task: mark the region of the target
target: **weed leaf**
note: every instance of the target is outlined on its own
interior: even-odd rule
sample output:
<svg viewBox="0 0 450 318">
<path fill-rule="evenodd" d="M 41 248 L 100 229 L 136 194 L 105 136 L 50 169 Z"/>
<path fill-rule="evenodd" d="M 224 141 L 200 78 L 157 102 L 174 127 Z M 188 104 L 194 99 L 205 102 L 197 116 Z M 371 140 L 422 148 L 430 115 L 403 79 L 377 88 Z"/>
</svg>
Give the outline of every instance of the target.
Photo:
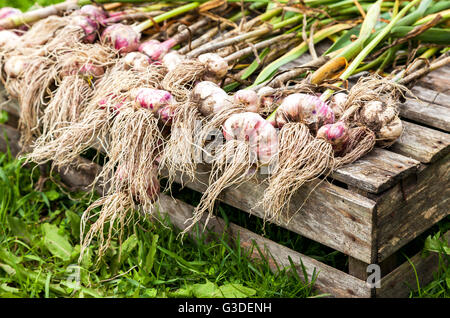
<svg viewBox="0 0 450 318">
<path fill-rule="evenodd" d="M 69 221 L 69 223 L 71 227 L 71 231 L 72 235 L 76 238 L 79 238 L 80 236 L 80 225 L 81 219 L 79 215 L 69 210 L 67 210 L 66 213 L 66 215 Z"/>
<path fill-rule="evenodd" d="M 230 283 L 232 284 L 227 284 L 219 287 L 219 292 L 221 293 L 221 297 L 228 298 L 245 298 L 253 296 L 257 293 L 256 292 L 253 288 L 246 287 L 240 284 L 234 284 Z"/>
<path fill-rule="evenodd" d="M 7 215 L 7 221 L 10 229 L 13 235 L 18 237 L 23 238 L 26 243 L 30 243 L 32 239 L 32 236 L 27 229 L 26 224 L 20 219 L 16 217 L 11 216 Z"/>
<path fill-rule="evenodd" d="M 200 284 L 196 284 L 192 285 L 192 292 L 195 297 L 200 298 L 204 298 L 221 297 L 220 294 L 218 287 L 213 283 L 209 281 L 205 282 L 207 283 Z"/>
<path fill-rule="evenodd" d="M 73 250 L 72 246 L 66 238 L 58 233 L 58 226 L 51 224 L 44 223 L 46 224 L 42 224 L 42 228 L 44 236 L 44 244 L 51 253 L 55 256 L 65 261 L 69 261 Z"/>
</svg>

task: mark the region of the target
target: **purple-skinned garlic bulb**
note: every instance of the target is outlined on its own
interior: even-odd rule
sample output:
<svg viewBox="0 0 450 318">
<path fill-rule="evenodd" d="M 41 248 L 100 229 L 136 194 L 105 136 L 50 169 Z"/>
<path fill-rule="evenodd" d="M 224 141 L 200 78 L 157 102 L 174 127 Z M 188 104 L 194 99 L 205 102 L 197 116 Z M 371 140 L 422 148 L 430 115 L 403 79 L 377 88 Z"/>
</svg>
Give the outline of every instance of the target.
<svg viewBox="0 0 450 318">
<path fill-rule="evenodd" d="M 173 39 L 168 39 L 167 41 L 161 42 L 157 40 L 149 40 L 144 42 L 139 46 L 138 50 L 143 53 L 147 55 L 151 60 L 152 61 L 159 61 L 177 44 L 175 40 Z"/>
<path fill-rule="evenodd" d="M 119 112 L 120 109 L 124 104 L 127 98 L 126 97 L 122 97 L 122 99 L 119 99 L 118 96 L 112 93 L 109 93 L 98 101 L 98 105 L 100 109 L 104 109 L 108 108 L 108 110 L 112 110 L 114 112 Z"/>
<path fill-rule="evenodd" d="M 8 18 L 9 17 L 23 13 L 18 9 L 10 7 L 2 7 L 4 8 L 0 8 L 0 19 Z"/>
<path fill-rule="evenodd" d="M 2 7 L 4 8 L 0 8 L 0 19 L 1 19 L 11 18 L 16 15 L 22 14 L 21 10 L 17 9 L 18 8 L 6 7 Z M 17 28 L 17 29 L 22 30 L 16 32 L 20 35 L 23 32 L 21 31 L 26 31 L 28 30 L 28 26 L 26 25 L 22 25 Z"/>
<path fill-rule="evenodd" d="M 102 41 L 107 44 L 118 50 L 120 54 L 125 54 L 130 52 L 137 51 L 139 47 L 140 34 L 133 29 L 133 27 L 127 25 L 121 24 L 115 24 L 110 26 L 109 26 L 103 31 L 102 36 Z"/>
<path fill-rule="evenodd" d="M 272 125 L 258 114 L 251 112 L 232 114 L 225 122 L 223 126 L 223 134 L 226 140 L 238 140 L 248 142 L 249 146 L 257 155 L 259 162 L 264 165 L 269 164 L 278 151 L 278 138 L 276 130 Z"/>
<path fill-rule="evenodd" d="M 349 140 L 349 129 L 347 125 L 343 121 L 339 121 L 332 124 L 327 124 L 319 128 L 318 132 L 316 137 L 320 139 L 324 139 L 332 145 L 334 151 L 338 154 L 345 150 L 347 144 Z"/>
<path fill-rule="evenodd" d="M 77 15 L 73 16 L 71 21 L 72 25 L 76 26 L 82 29 L 84 33 L 84 37 L 81 39 L 86 43 L 94 43 L 97 38 L 97 33 L 99 28 L 99 24 L 90 18 L 86 16 L 80 15 Z"/>
<path fill-rule="evenodd" d="M 173 105 L 169 104 L 158 109 L 157 113 L 161 122 L 167 125 L 171 125 L 174 114 Z"/>
<path fill-rule="evenodd" d="M 245 109 L 246 111 L 258 113 L 260 108 L 259 105 L 259 97 L 255 91 L 247 89 L 243 89 L 245 90 L 240 90 L 236 92 L 233 96 L 234 102 L 239 105 L 242 105 Z"/>
<path fill-rule="evenodd" d="M 151 88 L 139 88 L 131 91 L 131 99 L 135 101 L 139 106 L 150 110 L 156 114 L 159 110 L 161 108 L 168 105 L 172 105 L 174 103 L 174 99 L 172 95 L 168 92 L 164 90 L 160 90 Z"/>
<path fill-rule="evenodd" d="M 91 63 L 86 63 L 80 67 L 78 71 L 78 74 L 85 76 L 99 77 L 103 75 L 105 70 L 104 69 L 102 66 L 98 66 Z"/>
<path fill-rule="evenodd" d="M 106 12 L 102 9 L 96 6 L 92 5 L 84 5 L 84 6 L 80 8 L 79 13 L 81 15 L 86 16 L 93 20 L 94 21 L 99 23 L 100 24 L 108 17 Z"/>
<path fill-rule="evenodd" d="M 300 93 L 297 93 L 286 96 L 275 114 L 275 120 L 276 126 L 280 128 L 289 122 L 300 122 L 317 128 L 323 125 L 333 123 L 334 121 L 334 114 L 331 108 L 326 102 L 322 101 L 319 97 L 312 95 Z"/>
</svg>

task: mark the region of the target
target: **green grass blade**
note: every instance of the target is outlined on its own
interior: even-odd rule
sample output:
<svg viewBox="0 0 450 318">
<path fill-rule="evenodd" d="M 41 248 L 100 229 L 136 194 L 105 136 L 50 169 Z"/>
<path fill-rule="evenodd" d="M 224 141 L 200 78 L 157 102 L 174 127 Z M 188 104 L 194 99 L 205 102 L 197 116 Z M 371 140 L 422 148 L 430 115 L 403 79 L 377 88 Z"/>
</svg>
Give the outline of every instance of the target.
<svg viewBox="0 0 450 318">
<path fill-rule="evenodd" d="M 242 80 L 244 80 L 251 76 L 255 71 L 259 68 L 260 64 L 256 58 L 245 70 L 241 77 Z M 258 56 L 260 61 L 262 61 L 266 55 L 270 52 L 270 48 L 268 47 L 266 47 Z"/>
<path fill-rule="evenodd" d="M 423 43 L 429 43 L 441 45 L 450 45 L 450 29 L 430 28 L 424 32 L 414 37 L 413 39 L 419 41 Z M 414 29 L 414 26 L 401 26 L 395 27 L 391 30 L 390 36 L 396 38 L 401 38 Z"/>
</svg>

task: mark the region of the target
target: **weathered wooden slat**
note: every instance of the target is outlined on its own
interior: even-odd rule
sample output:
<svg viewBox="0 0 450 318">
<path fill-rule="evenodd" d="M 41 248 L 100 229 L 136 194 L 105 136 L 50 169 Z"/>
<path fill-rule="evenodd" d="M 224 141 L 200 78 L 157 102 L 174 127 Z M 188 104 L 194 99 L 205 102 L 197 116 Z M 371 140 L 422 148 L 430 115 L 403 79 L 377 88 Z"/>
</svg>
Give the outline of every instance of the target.
<svg viewBox="0 0 450 318">
<path fill-rule="evenodd" d="M 420 123 L 449 132 L 450 130 L 450 107 L 441 106 L 427 102 L 414 100 L 415 99 L 408 99 L 405 103 L 401 104 L 400 109 L 400 113 L 401 117 L 411 120 L 415 122 Z"/>
<path fill-rule="evenodd" d="M 242 248 L 253 250 L 252 258 L 260 258 L 259 252 L 253 247 L 255 243 L 269 260 L 269 264 L 273 270 L 277 269 L 277 265 L 281 268 L 287 268 L 292 267 L 288 259 L 291 258 L 300 277 L 303 277 L 301 266 L 301 261 L 305 267 L 309 280 L 315 270 L 318 275 L 315 285 L 319 291 L 330 294 L 336 297 L 370 297 L 370 287 L 366 282 L 318 261 L 265 238 L 237 225 L 230 223 L 227 227 L 223 219 L 216 217 L 208 222 L 208 229 L 220 234 L 226 231 L 231 237 L 235 239 L 239 237 L 239 242 Z M 185 220 L 193 216 L 193 207 L 183 202 L 171 198 L 167 196 L 162 196 L 159 202 L 162 211 L 169 215 L 172 223 L 180 229 L 186 228 Z"/>
<path fill-rule="evenodd" d="M 377 298 L 401 298 L 408 297 L 411 289 L 417 290 L 417 285 L 416 274 L 411 264 L 407 261 L 406 261 L 386 276 L 381 278 L 381 287 L 375 291 Z M 416 270 L 419 281 L 420 287 L 422 287 L 433 280 L 433 274 L 438 269 L 439 254 L 431 252 L 425 259 L 422 255 L 422 251 L 418 253 L 410 259 L 410 260 Z M 444 234 L 444 238 L 450 243 L 450 230 Z"/>
<path fill-rule="evenodd" d="M 420 99 L 421 100 L 435 104 L 447 107 L 450 107 L 450 96 L 448 92 L 441 91 L 437 91 L 427 88 L 420 86 L 416 86 L 411 89 L 411 91 L 414 96 L 407 94 L 407 96 L 412 97 L 416 97 Z"/>
<path fill-rule="evenodd" d="M 449 153 L 450 149 L 450 134 L 439 131 L 412 123 L 406 121 L 402 121 L 404 130 L 400 138 L 388 149 L 392 151 L 417 160 L 423 163 L 430 163 L 435 161 Z"/>
<path fill-rule="evenodd" d="M 372 239 L 371 230 L 374 201 L 353 192 L 325 182 L 314 181 L 300 189 L 293 197 L 291 203 L 291 210 L 286 217 L 289 221 L 279 221 L 273 222 L 278 225 L 359 259 L 369 263 L 371 259 Z M 219 197 L 221 201 L 234 207 L 250 213 L 264 219 L 265 212 L 259 204 L 267 184 L 252 180 L 242 184 L 238 187 L 231 187 L 224 190 Z M 196 176 L 198 181 L 192 182 L 184 179 L 182 183 L 189 188 L 199 192 L 205 192 L 208 180 L 209 168 L 200 164 Z M 179 175 L 176 182 L 182 182 Z M 301 210 L 295 213 L 300 206 Z"/>
<path fill-rule="evenodd" d="M 392 186 L 402 178 L 418 170 L 420 162 L 396 153 L 380 148 L 375 148 L 368 154 L 351 164 L 342 167 L 333 172 L 332 178 L 371 193 L 378 193 L 387 189 Z"/>
<path fill-rule="evenodd" d="M 251 242 L 255 241 L 270 254 L 276 256 L 277 263 L 287 266 L 291 265 L 287 261 L 289 256 L 298 264 L 295 260 L 301 258 L 304 265 L 306 265 L 310 276 L 314 267 L 320 272 L 317 282 L 317 286 L 324 292 L 328 292 L 338 296 L 347 297 L 351 296 L 366 297 L 370 297 L 370 289 L 364 281 L 339 271 L 314 260 L 261 237 L 244 229 L 231 226 L 235 231 L 239 231 L 243 243 L 243 247 L 249 247 Z M 91 180 L 98 170 L 90 170 L 88 165 L 80 171 L 65 170 L 62 177 L 64 181 L 72 180 L 72 187 L 77 188 L 86 189 Z M 182 208 L 185 203 L 175 201 L 168 197 L 162 196 L 161 204 L 162 210 L 168 210 L 163 207 L 169 205 L 169 200 L 176 206 L 169 211 L 174 211 L 175 215 L 179 215 L 179 219 L 183 225 L 187 217 L 178 214 L 178 211 L 188 211 Z M 13 141 L 18 139 L 18 134 L 15 129 L 4 125 L 1 130 L 6 133 L 11 141 L 11 147 L 16 143 Z M 357 220 L 352 213 L 358 214 L 358 211 L 345 211 L 337 204 L 337 209 L 341 214 L 345 214 L 353 221 Z M 361 198 L 357 195 L 350 196 L 348 192 L 342 199 L 345 201 L 360 200 Z M 386 201 L 383 206 L 391 205 L 391 210 L 396 210 L 396 205 L 392 206 L 392 202 L 399 202 L 393 199 L 390 203 Z M 238 190 L 248 195 L 252 198 L 252 193 L 239 188 Z M 337 191 L 331 187 L 327 189 L 323 189 L 324 193 Z M 244 199 L 242 204 L 252 204 Z M 211 223 L 212 227 L 216 224 L 217 218 Z M 441 160 L 448 164 L 448 157 Z M 6 145 L 3 141 L 0 145 L 2 149 Z M 439 193 L 448 198 L 448 193 Z M 406 188 L 407 195 L 413 195 Z M 378 202 L 378 208 L 382 207 L 382 203 Z M 325 232 L 329 230 L 329 226 L 325 226 Z M 82 178 L 77 177 L 78 173 L 82 174 Z M 437 172 L 428 172 L 433 176 Z M 448 206 L 448 202 L 444 202 L 444 206 Z M 190 207 L 190 215 L 192 215 L 192 207 Z M 423 180 L 422 182 L 426 184 L 428 180 Z M 73 183 L 74 177 L 78 181 Z M 384 256 L 380 253 L 380 260 Z M 329 197 L 325 194 L 325 200 Z M 408 224 L 408 220 L 402 220 Z M 432 223 L 438 222 L 435 219 Z M 447 166 L 444 170 L 449 170 Z M 440 174 L 437 173 L 439 179 Z M 371 208 L 371 204 L 367 207 Z M 422 171 L 427 171 L 426 168 Z M 417 191 L 420 193 L 424 191 Z"/>
<path fill-rule="evenodd" d="M 441 219 L 450 214 L 450 155 L 448 155 L 432 165 L 425 166 L 414 176 L 410 176 L 395 186 L 384 193 L 377 201 L 377 216 L 376 233 L 378 244 L 378 261 L 381 261 L 415 238 Z"/>
<path fill-rule="evenodd" d="M 429 73 L 418 81 L 418 84 L 427 88 L 434 91 L 439 92 L 449 93 L 450 83 L 450 67 L 446 66 L 435 70 Z"/>
</svg>

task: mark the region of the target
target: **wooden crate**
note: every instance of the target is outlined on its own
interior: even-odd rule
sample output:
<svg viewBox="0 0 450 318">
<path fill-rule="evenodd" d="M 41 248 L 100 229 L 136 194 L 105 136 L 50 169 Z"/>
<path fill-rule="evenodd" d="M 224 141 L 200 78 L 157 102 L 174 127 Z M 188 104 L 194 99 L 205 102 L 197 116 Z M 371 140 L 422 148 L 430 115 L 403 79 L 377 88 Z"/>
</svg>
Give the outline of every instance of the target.
<svg viewBox="0 0 450 318">
<path fill-rule="evenodd" d="M 248 248 L 256 244 L 281 266 L 290 266 L 289 256 L 300 270 L 300 258 L 306 267 L 309 276 L 315 270 L 319 273 L 316 285 L 319 290 L 337 297 L 403 297 L 408 295 L 410 286 L 416 286 L 415 274 L 409 263 L 396 264 L 396 252 L 449 214 L 450 180 L 450 95 L 446 94 L 450 83 L 450 67 L 435 70 L 414 87 L 413 92 L 420 100 L 410 99 L 401 106 L 401 115 L 405 129 L 400 139 L 388 149 L 377 148 L 352 164 L 340 168 L 331 175 L 331 182 L 313 182 L 303 187 L 293 197 L 291 207 L 292 213 L 290 222 L 281 222 L 277 225 L 346 254 L 349 261 L 348 272 L 344 272 L 288 248 L 234 224 L 225 227 L 224 221 L 217 217 L 209 223 L 209 228 L 217 232 L 228 231 L 234 238 L 239 234 L 241 246 Z M 236 208 L 262 218 L 265 212 L 256 204 L 260 199 L 266 185 L 255 179 L 241 185 L 224 190 L 219 200 Z M 9 122 L 0 127 L 8 138 L 13 155 L 19 152 L 17 124 L 18 104 L 9 98 L 1 86 L 0 102 L 10 114 Z M 175 225 L 182 229 L 186 226 L 183 221 L 192 215 L 193 207 L 181 201 L 162 195 L 159 210 L 169 215 Z M 63 180 L 74 189 L 86 189 L 101 167 L 91 163 L 81 170 L 65 169 L 60 171 Z M 411 258 L 417 271 L 422 285 L 432 278 L 432 271 L 437 268 L 437 254 L 422 258 L 420 253 Z M 198 192 L 204 192 L 208 178 L 208 166 L 200 166 L 197 174 L 198 182 L 183 181 L 187 187 Z M 366 281 L 368 264 L 379 264 L 382 276 L 380 289 L 373 287 Z M 6 147 L 5 139 L 0 139 L 0 149 L 4 151 Z M 308 195 L 308 199 L 299 212 L 295 213 Z M 444 236 L 450 241 L 450 232 Z"/>
</svg>

